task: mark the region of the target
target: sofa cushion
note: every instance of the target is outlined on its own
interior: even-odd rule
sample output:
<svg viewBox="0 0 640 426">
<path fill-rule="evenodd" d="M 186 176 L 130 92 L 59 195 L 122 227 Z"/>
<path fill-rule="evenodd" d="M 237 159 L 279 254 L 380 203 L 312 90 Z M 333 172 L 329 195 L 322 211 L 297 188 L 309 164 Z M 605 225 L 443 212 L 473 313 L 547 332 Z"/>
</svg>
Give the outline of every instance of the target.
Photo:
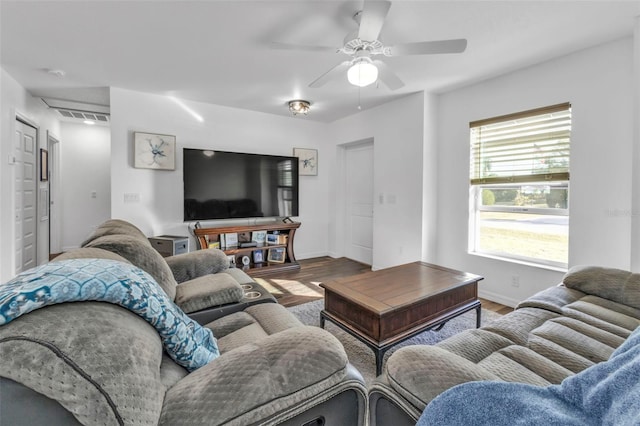
<svg viewBox="0 0 640 426">
<path fill-rule="evenodd" d="M 544 309 L 559 314 L 563 314 L 562 309 L 567 305 L 576 301 L 585 296 L 585 293 L 574 289 L 570 289 L 563 285 L 558 285 L 541 291 L 521 302 L 517 305 L 516 310 L 526 307 Z"/>
<path fill-rule="evenodd" d="M 184 378 L 167 392 L 160 425 L 178 426 L 182 425 L 197 426 L 268 424 L 278 423 L 261 421 L 278 413 L 289 411 L 312 398 L 324 399 L 329 391 L 341 382 L 346 375 L 348 359 L 339 341 L 329 333 L 316 327 L 303 326 L 290 329 L 244 345 L 224 354 L 213 362 Z"/>
<path fill-rule="evenodd" d="M 176 294 L 175 303 L 186 313 L 190 313 L 213 307 L 231 303 L 239 302 L 244 297 L 244 292 L 242 288 L 231 276 L 222 273 L 220 274 L 211 274 L 202 276 L 180 284 L 176 288 Z"/>
<path fill-rule="evenodd" d="M 639 309 L 640 309 L 640 274 L 630 272 L 618 269 L 592 266 L 577 266 L 570 269 L 564 277 L 563 282 L 568 288 L 578 290 L 585 293 L 593 295 Z"/>
<path fill-rule="evenodd" d="M 218 345 L 219 349 L 222 354 L 249 343 L 255 342 L 268 336 L 295 327 L 299 327 L 303 325 L 298 319 L 289 312 L 281 305 L 274 303 L 264 303 L 248 307 L 244 311 L 231 314 L 209 323 L 205 327 L 210 328 L 218 338 Z"/>
<path fill-rule="evenodd" d="M 152 276 L 171 300 L 175 299 L 176 290 L 175 288 L 177 284 L 174 278 L 171 270 L 162 256 L 146 240 L 142 241 L 139 238 L 126 235 L 107 235 L 98 238 L 88 243 L 85 247 L 100 248 L 115 253 L 125 258 L 134 265 L 140 268 Z"/>
<path fill-rule="evenodd" d="M 402 347 L 392 354 L 387 361 L 385 367 L 387 378 L 392 388 L 421 411 L 428 402 L 444 391 L 456 385 L 470 381 L 483 380 L 499 380 L 498 376 L 470 361 L 437 346 L 417 345 Z"/>
<path fill-rule="evenodd" d="M 155 327 L 168 354 L 179 364 L 190 370 L 197 369 L 219 356 L 218 348 L 210 329 L 202 327 L 174 305 L 152 278 L 139 268 L 130 264 L 107 259 L 70 259 L 59 261 L 55 261 L 23 272 L 11 281 L 0 287 L 0 324 L 5 324 L 24 314 L 49 305 L 67 302 L 102 301 L 119 305 L 138 315 Z"/>
<path fill-rule="evenodd" d="M 511 367 L 500 366 L 503 361 L 494 362 L 490 356 L 478 363 L 486 369 L 493 372 L 504 381 L 515 381 L 532 384 L 546 384 L 559 383 L 567 377 L 573 374 L 571 371 L 530 349 L 522 346 L 513 345 L 500 350 L 495 353 L 512 361 Z"/>
<path fill-rule="evenodd" d="M 163 351 L 160 339 L 154 328 L 138 316 L 118 306 L 100 302 L 82 302 L 54 305 L 34 311 L 0 327 L 0 375 L 22 384 L 58 402 L 74 415 L 84 425 L 125 424 L 154 425 L 158 423 L 166 389 L 160 378 L 160 368 Z"/>
<path fill-rule="evenodd" d="M 73 259 L 106 259 L 115 260 L 129 264 L 131 263 L 128 260 L 121 256 L 115 253 L 105 250 L 98 248 L 78 248 L 80 249 L 75 249 L 65 252 L 58 256 L 53 260 L 58 261 Z"/>
<path fill-rule="evenodd" d="M 148 241 L 146 237 L 142 231 L 134 225 L 126 221 L 118 219 L 110 219 L 100 225 L 86 240 L 82 242 L 81 247 L 85 246 L 92 241 L 103 236 L 110 235 L 126 235 L 137 238 L 143 241 Z"/>
<path fill-rule="evenodd" d="M 229 267 L 229 261 L 226 255 L 220 249 L 210 249 L 206 250 L 199 250 L 192 252 L 166 257 L 165 260 L 172 272 L 173 276 L 178 283 L 185 282 L 204 275 L 215 274 L 226 271 Z"/>
<path fill-rule="evenodd" d="M 640 327 L 614 353 L 609 360 L 598 364 L 566 379 L 559 385 L 544 387 L 537 387 L 518 383 L 486 382 L 466 383 L 446 391 L 431 402 L 418 421 L 417 426 L 474 424 L 483 425 L 541 424 L 556 425 L 637 425 L 640 411 Z"/>
</svg>

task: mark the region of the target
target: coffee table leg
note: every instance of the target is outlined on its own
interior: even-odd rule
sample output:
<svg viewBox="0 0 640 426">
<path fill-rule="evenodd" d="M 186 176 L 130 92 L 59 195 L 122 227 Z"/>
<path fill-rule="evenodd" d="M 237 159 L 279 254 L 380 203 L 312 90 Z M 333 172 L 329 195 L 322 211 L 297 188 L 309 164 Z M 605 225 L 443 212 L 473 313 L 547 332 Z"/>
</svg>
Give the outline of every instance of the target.
<svg viewBox="0 0 640 426">
<path fill-rule="evenodd" d="M 381 374 L 382 368 L 383 355 L 384 355 L 381 351 L 374 349 L 376 368 L 376 376 L 378 376 Z"/>
<path fill-rule="evenodd" d="M 325 318 L 322 310 L 320 313 L 320 328 L 324 328 L 325 324 Z"/>
<path fill-rule="evenodd" d="M 388 348 L 382 349 L 380 349 L 372 348 L 374 352 L 375 356 L 376 368 L 376 376 L 379 376 L 382 372 L 382 368 L 384 356 Z"/>
<path fill-rule="evenodd" d="M 481 324 L 481 305 L 477 305 L 479 306 L 476 308 L 477 319 L 476 317 L 476 328 L 480 328 Z"/>
</svg>

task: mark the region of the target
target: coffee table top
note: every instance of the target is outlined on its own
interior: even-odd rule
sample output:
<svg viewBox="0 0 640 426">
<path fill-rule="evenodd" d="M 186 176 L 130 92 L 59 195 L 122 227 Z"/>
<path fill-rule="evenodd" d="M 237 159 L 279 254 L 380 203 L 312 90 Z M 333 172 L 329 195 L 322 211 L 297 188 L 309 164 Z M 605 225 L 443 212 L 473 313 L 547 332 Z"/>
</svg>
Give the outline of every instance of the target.
<svg viewBox="0 0 640 426">
<path fill-rule="evenodd" d="M 381 270 L 369 272 L 324 283 L 320 285 L 326 290 L 340 295 L 375 313 L 381 314 L 418 303 L 428 298 L 456 287 L 466 285 L 482 280 L 481 276 L 455 270 L 440 266 L 422 262 L 416 262 Z"/>
</svg>

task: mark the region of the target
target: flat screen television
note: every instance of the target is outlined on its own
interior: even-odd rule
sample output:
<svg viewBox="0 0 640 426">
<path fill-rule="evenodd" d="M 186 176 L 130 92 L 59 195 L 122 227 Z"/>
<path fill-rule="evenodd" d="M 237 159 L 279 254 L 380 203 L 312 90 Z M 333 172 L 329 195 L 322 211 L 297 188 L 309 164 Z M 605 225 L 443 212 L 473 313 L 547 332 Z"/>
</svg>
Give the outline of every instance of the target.
<svg viewBox="0 0 640 426">
<path fill-rule="evenodd" d="M 264 155 L 199 149 L 183 148 L 184 219 L 184 221 L 192 221 L 218 219 L 267 217 L 279 217 L 298 216 L 298 196 L 299 190 L 298 161 L 296 157 Z"/>
</svg>

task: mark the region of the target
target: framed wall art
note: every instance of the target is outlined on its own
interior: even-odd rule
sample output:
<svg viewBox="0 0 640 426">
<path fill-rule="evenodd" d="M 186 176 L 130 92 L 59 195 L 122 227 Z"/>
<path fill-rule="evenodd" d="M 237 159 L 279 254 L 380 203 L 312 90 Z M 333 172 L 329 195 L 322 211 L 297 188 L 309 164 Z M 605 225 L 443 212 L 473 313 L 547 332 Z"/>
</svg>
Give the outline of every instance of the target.
<svg viewBox="0 0 640 426">
<path fill-rule="evenodd" d="M 175 170 L 175 153 L 176 137 L 169 135 L 146 133 L 138 132 L 134 132 L 134 168 L 144 168 L 162 170 Z"/>
<path fill-rule="evenodd" d="M 48 151 L 45 149 L 40 148 L 40 181 L 48 181 L 48 169 L 49 171 L 48 164 Z"/>
<path fill-rule="evenodd" d="M 305 175 L 312 176 L 316 176 L 318 173 L 318 151 L 315 149 L 297 148 L 293 148 L 293 156 L 298 157 L 299 161 L 299 175 L 303 176 Z"/>
</svg>

